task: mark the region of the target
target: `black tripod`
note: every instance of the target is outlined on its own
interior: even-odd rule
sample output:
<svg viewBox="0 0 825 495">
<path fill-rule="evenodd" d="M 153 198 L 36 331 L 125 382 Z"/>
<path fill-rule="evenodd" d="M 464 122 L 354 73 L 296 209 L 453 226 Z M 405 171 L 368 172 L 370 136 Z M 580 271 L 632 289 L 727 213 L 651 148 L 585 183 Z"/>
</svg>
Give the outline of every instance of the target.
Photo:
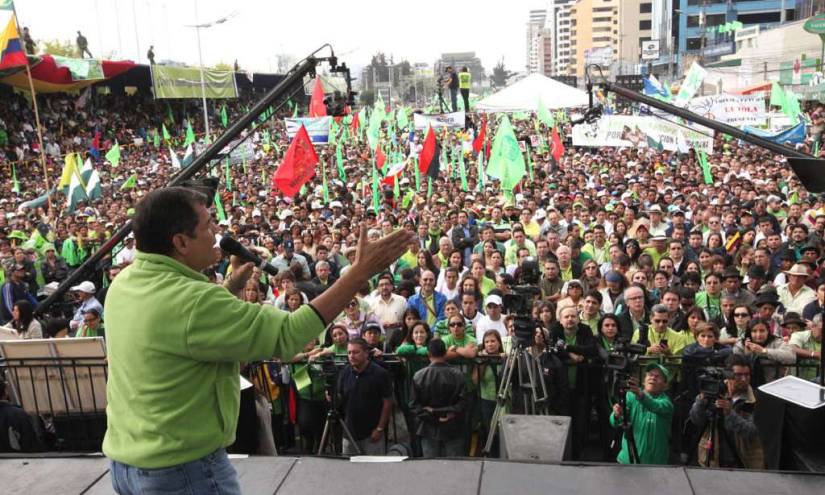
<svg viewBox="0 0 825 495">
<path fill-rule="evenodd" d="M 333 455 L 342 455 L 338 448 L 338 443 L 333 432 L 333 428 L 340 428 L 340 430 L 356 451 L 357 456 L 361 454 L 360 448 L 356 442 L 345 421 L 341 416 L 337 401 L 337 394 L 334 383 L 326 385 L 326 392 L 331 402 L 324 425 L 322 436 L 320 440 L 317 455 L 323 455 L 328 447 Z"/>
<path fill-rule="evenodd" d="M 438 79 L 436 83 L 436 94 L 437 94 L 440 111 L 440 113 L 448 113 L 449 107 L 443 97 L 443 79 Z"/>
<path fill-rule="evenodd" d="M 627 388 L 622 386 L 618 386 L 619 404 L 622 411 L 621 426 L 621 430 L 628 447 L 628 462 L 631 464 L 640 464 L 640 461 L 633 431 L 633 425 L 628 420 L 629 411 L 627 410 L 626 397 Z"/>
<path fill-rule="evenodd" d="M 512 388 L 514 371 L 518 369 L 519 386 L 523 389 L 522 396 L 524 414 L 542 415 L 547 414 L 549 396 L 538 359 L 530 354 L 530 349 L 521 339 L 517 339 L 506 359 L 502 372 L 502 379 L 496 397 L 496 406 L 492 416 L 485 445 L 482 452 L 485 456 L 490 454 L 501 416 Z"/>
</svg>

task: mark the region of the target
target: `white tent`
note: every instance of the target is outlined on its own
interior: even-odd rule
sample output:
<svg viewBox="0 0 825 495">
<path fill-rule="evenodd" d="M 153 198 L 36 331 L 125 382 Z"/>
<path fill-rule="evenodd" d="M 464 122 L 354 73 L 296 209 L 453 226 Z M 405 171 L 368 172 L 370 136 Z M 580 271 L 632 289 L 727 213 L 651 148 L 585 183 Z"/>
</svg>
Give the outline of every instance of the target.
<svg viewBox="0 0 825 495">
<path fill-rule="evenodd" d="M 551 110 L 562 108 L 578 107 L 588 105 L 588 95 L 583 91 L 540 74 L 532 74 L 476 103 L 474 110 L 481 112 L 519 112 L 526 111 L 533 112 L 537 111 L 539 98 L 547 108 Z"/>
</svg>

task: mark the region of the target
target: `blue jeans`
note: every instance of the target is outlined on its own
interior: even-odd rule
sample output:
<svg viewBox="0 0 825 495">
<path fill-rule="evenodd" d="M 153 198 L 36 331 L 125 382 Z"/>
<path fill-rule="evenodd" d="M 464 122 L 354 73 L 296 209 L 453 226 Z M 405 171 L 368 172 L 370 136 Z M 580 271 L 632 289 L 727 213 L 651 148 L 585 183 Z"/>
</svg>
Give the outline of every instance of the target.
<svg viewBox="0 0 825 495">
<path fill-rule="evenodd" d="M 225 449 L 222 448 L 202 458 L 187 463 L 161 469 L 142 469 L 112 460 L 110 462 L 111 479 L 115 492 L 121 495 L 182 494 L 207 494 L 240 495 L 241 491 L 238 483 L 236 471 L 229 461 Z"/>
</svg>

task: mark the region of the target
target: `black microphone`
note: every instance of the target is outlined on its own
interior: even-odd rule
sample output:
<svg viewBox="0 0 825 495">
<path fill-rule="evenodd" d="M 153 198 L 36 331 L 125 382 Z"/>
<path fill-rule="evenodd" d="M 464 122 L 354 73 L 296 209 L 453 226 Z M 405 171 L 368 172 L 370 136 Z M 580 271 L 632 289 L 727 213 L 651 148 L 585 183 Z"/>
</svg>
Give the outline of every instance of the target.
<svg viewBox="0 0 825 495">
<path fill-rule="evenodd" d="M 238 257 L 247 262 L 251 262 L 273 277 L 278 275 L 279 270 L 250 251 L 235 239 L 229 236 L 224 236 L 220 241 L 219 245 L 222 250 L 230 254 Z"/>
</svg>

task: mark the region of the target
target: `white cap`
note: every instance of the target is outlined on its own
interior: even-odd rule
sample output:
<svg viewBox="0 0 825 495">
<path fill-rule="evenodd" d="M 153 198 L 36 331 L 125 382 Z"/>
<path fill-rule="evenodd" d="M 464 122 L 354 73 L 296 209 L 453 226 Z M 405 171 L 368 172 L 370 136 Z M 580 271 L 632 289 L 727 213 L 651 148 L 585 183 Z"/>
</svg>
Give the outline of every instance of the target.
<svg viewBox="0 0 825 495">
<path fill-rule="evenodd" d="M 495 294 L 493 294 L 486 297 L 485 306 L 487 305 L 494 304 L 500 306 L 502 306 L 502 300 L 500 296 Z"/>
<path fill-rule="evenodd" d="M 90 294 L 94 294 L 96 291 L 94 283 L 90 281 L 85 281 L 69 289 L 73 291 L 78 291 Z"/>
<path fill-rule="evenodd" d="M 335 207 L 342 208 L 343 208 L 343 206 L 341 202 L 337 200 L 330 202 L 330 207 L 333 208 L 337 208 Z"/>
<path fill-rule="evenodd" d="M 281 212 L 279 216 L 280 220 L 284 221 L 285 220 L 289 217 L 293 216 L 294 214 L 291 209 L 286 209 Z"/>
<path fill-rule="evenodd" d="M 547 214 L 545 210 L 541 208 L 540 208 L 536 210 L 534 217 L 538 219 L 541 218 L 546 218 Z"/>
<path fill-rule="evenodd" d="M 258 216 L 259 218 L 261 215 L 261 211 L 258 209 L 254 209 L 252 212 L 252 217 Z"/>
</svg>

